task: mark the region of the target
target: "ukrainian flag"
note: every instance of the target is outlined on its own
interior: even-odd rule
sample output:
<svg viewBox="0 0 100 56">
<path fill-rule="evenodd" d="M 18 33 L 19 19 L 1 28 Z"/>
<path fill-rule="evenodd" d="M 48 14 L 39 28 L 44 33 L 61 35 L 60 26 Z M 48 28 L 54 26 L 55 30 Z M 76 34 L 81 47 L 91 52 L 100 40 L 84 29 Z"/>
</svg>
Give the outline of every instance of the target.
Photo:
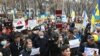
<svg viewBox="0 0 100 56">
<path fill-rule="evenodd" d="M 91 34 L 94 30 L 95 20 L 95 16 L 93 15 L 92 14 L 91 23 Z"/>
<path fill-rule="evenodd" d="M 100 16 L 99 7 L 98 3 L 96 6 L 96 11 L 95 15 L 98 16 Z"/>
<path fill-rule="evenodd" d="M 97 2 L 95 9 L 95 13 L 94 18 L 92 15 L 91 24 L 92 26 L 95 25 L 97 19 L 99 21 L 100 20 L 99 15 L 100 17 L 100 0 L 97 0 L 98 4 Z M 95 41 L 100 43 L 100 36 L 99 36 L 96 34 L 93 35 Z"/>
<path fill-rule="evenodd" d="M 95 23 L 95 17 L 96 16 L 92 15 L 91 22 L 92 25 L 96 24 Z"/>
<path fill-rule="evenodd" d="M 92 12 L 94 12 L 92 13 L 91 22 L 91 32 L 93 32 L 96 19 L 95 16 L 100 16 L 100 0 L 97 0 L 98 3 L 96 4 L 95 9 L 94 8 Z M 95 14 L 93 13 L 95 12 Z"/>
<path fill-rule="evenodd" d="M 91 23 L 91 34 L 94 30 L 95 20 L 95 8 L 93 8 L 92 11 Z"/>
<path fill-rule="evenodd" d="M 100 0 L 97 0 L 96 9 L 95 7 L 96 13 L 95 14 L 96 16 L 100 16 Z"/>
</svg>

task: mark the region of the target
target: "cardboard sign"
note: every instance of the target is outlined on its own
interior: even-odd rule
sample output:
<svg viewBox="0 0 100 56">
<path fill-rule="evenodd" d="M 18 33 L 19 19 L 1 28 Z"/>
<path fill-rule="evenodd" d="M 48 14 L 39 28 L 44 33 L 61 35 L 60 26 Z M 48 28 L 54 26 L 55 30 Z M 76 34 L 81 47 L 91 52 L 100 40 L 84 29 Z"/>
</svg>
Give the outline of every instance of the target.
<svg viewBox="0 0 100 56">
<path fill-rule="evenodd" d="M 80 42 L 79 39 L 73 39 L 75 40 L 70 40 L 69 42 L 70 48 L 75 48 L 80 46 Z"/>
<path fill-rule="evenodd" d="M 37 20 L 28 20 L 28 28 L 32 29 L 38 25 L 38 24 Z"/>
<path fill-rule="evenodd" d="M 62 15 L 62 22 L 68 22 L 68 20 L 66 16 L 67 15 Z"/>
<path fill-rule="evenodd" d="M 27 28 L 25 26 L 25 21 L 22 17 L 21 19 L 14 19 L 13 22 L 14 31 L 18 31 L 19 32 Z"/>
<path fill-rule="evenodd" d="M 87 55 L 85 56 L 90 56 L 97 55 L 95 56 L 99 55 L 99 49 L 95 48 L 91 48 L 85 47 L 85 51 L 83 52 Z"/>
</svg>

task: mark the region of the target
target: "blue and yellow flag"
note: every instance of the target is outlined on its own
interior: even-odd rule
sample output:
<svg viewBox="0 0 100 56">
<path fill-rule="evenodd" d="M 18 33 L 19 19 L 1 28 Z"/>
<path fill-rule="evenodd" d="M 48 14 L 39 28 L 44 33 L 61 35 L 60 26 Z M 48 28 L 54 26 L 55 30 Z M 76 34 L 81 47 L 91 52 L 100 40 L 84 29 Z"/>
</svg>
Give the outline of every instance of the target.
<svg viewBox="0 0 100 56">
<path fill-rule="evenodd" d="M 97 3 L 96 7 L 96 11 L 95 15 L 98 16 L 100 15 L 99 9 L 99 5 Z"/>
<path fill-rule="evenodd" d="M 91 31 L 93 31 L 95 23 L 96 23 L 96 16 L 100 16 L 100 0 L 97 0 L 97 5 L 96 3 L 95 9 L 92 10 L 92 14 L 91 21 Z M 94 15 L 94 13 L 95 13 L 95 14 Z"/>
<path fill-rule="evenodd" d="M 92 25 L 96 24 L 95 23 L 95 17 L 96 16 L 92 15 L 91 22 Z"/>
<path fill-rule="evenodd" d="M 97 0 L 97 3 L 95 9 L 96 13 L 95 14 L 96 16 L 100 16 L 100 0 Z"/>
<path fill-rule="evenodd" d="M 95 8 L 93 8 L 92 11 L 91 23 L 91 34 L 94 30 L 95 20 Z"/>
<path fill-rule="evenodd" d="M 95 23 L 95 8 L 93 8 L 92 11 L 91 23 L 91 25 L 94 25 Z"/>
<path fill-rule="evenodd" d="M 91 34 L 94 30 L 95 20 L 95 16 L 93 15 L 92 14 L 91 23 Z"/>
</svg>

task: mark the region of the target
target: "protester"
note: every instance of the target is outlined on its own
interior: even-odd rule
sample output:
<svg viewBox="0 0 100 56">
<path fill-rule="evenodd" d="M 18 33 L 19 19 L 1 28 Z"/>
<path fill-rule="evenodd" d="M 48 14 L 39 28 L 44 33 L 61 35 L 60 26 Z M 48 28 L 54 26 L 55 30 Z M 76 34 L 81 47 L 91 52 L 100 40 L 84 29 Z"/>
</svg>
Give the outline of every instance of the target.
<svg viewBox="0 0 100 56">
<path fill-rule="evenodd" d="M 88 23 L 86 26 L 86 27 L 84 31 L 84 37 L 82 38 L 82 42 L 86 42 L 87 40 L 88 35 L 91 35 L 90 31 L 91 27 L 91 23 Z"/>
<path fill-rule="evenodd" d="M 38 47 L 35 42 L 37 42 L 35 41 L 39 38 L 39 34 L 38 36 L 39 29 L 38 28 L 34 28 L 33 30 L 32 28 L 32 38 L 33 36 L 32 41 L 34 45 L 34 47 Z"/>
<path fill-rule="evenodd" d="M 98 46 L 94 41 L 94 40 L 93 36 L 89 35 L 87 38 L 87 42 L 85 42 L 82 44 L 81 45 L 79 48 L 79 52 L 78 50 L 79 54 L 79 56 L 86 56 L 86 53 L 84 53 L 86 47 L 91 48 L 97 48 L 98 50 Z"/>
<path fill-rule="evenodd" d="M 48 42 L 49 54 L 51 56 L 60 56 L 60 49 L 58 45 L 59 35 L 58 33 L 54 32 L 53 31 L 50 37 Z"/>
<path fill-rule="evenodd" d="M 74 32 L 71 30 L 69 30 L 67 38 L 69 44 L 70 39 L 71 40 L 73 40 L 78 39 L 74 36 Z M 71 52 L 72 52 L 71 56 L 73 56 L 77 55 L 77 47 L 73 48 L 71 48 Z"/>
<path fill-rule="evenodd" d="M 63 28 L 61 33 L 63 37 L 67 36 L 68 30 L 67 28 Z"/>
<path fill-rule="evenodd" d="M 75 22 L 71 22 L 73 23 L 70 23 L 70 30 L 74 30 L 75 26 Z"/>
<path fill-rule="evenodd" d="M 38 33 L 36 35 L 36 31 L 35 33 L 35 37 L 31 40 L 33 40 L 33 43 L 36 48 L 40 47 L 40 42 L 41 44 L 40 40 L 40 37 Z"/>
<path fill-rule="evenodd" d="M 71 52 L 69 46 L 65 45 L 61 47 L 61 56 L 71 56 Z"/>
<path fill-rule="evenodd" d="M 33 33 L 31 29 L 29 29 L 27 30 L 28 38 L 32 39 L 34 37 Z"/>
<path fill-rule="evenodd" d="M 21 42 L 21 36 L 19 35 L 15 35 L 14 42 L 10 44 L 11 55 L 14 56 L 19 56 L 20 54 L 20 52 L 23 48 L 23 42 Z M 17 32 L 17 34 L 18 34 L 18 33 Z"/>
<path fill-rule="evenodd" d="M 63 40 L 63 45 L 69 44 L 68 39 L 68 34 L 69 30 L 67 29 L 63 29 L 62 34 L 61 32 Z"/>
<path fill-rule="evenodd" d="M 25 46 L 24 46 L 24 49 L 21 52 L 20 56 L 39 56 L 40 52 L 39 52 L 39 49 L 37 50 L 36 48 L 33 47 L 33 45 L 32 45 L 32 40 L 31 39 L 26 39 Z M 35 49 L 36 49 L 36 50 Z M 38 51 L 38 52 L 37 51 Z"/>
<path fill-rule="evenodd" d="M 8 40 L 7 39 L 3 39 L 0 43 L 0 49 L 3 55 L 4 56 L 10 56 L 11 52 L 10 54 L 10 50 L 9 46 L 10 44 Z"/>
<path fill-rule="evenodd" d="M 59 37 L 57 43 L 59 48 L 60 47 L 64 45 L 63 38 L 61 34 L 59 34 Z"/>
<path fill-rule="evenodd" d="M 41 44 L 39 44 L 40 50 L 40 56 L 47 56 L 48 54 L 47 53 L 47 49 L 44 48 L 48 48 L 47 47 L 48 42 L 47 44 L 48 40 L 49 39 L 45 36 L 44 32 L 40 31 L 38 34 L 39 34 L 39 38 L 38 42 Z"/>
<path fill-rule="evenodd" d="M 7 33 L 6 27 L 3 27 L 2 32 L 2 34 L 0 34 L 4 37 L 2 38 L 7 38 L 7 36 L 6 31 Z"/>
</svg>

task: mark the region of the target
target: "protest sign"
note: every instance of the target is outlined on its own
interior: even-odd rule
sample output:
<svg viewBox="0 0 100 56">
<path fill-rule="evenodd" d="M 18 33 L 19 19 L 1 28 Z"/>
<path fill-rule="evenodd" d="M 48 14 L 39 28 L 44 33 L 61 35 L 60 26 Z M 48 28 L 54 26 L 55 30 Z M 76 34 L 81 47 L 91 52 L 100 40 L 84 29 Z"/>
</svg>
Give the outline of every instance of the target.
<svg viewBox="0 0 100 56">
<path fill-rule="evenodd" d="M 69 42 L 70 48 L 75 48 L 80 46 L 80 42 L 79 39 L 73 39 L 75 40 L 70 40 Z"/>
<path fill-rule="evenodd" d="M 32 50 L 32 51 L 30 55 L 33 55 L 40 54 L 40 50 L 39 52 L 40 48 L 35 48 L 33 49 Z"/>
<path fill-rule="evenodd" d="M 98 54 L 99 50 L 100 49 L 95 48 L 91 48 L 85 47 L 84 52 L 86 55 L 87 56 L 91 56 L 96 55 L 96 56 L 100 54 Z"/>
<path fill-rule="evenodd" d="M 26 29 L 25 22 L 26 21 L 22 18 L 20 19 L 14 19 L 13 22 L 14 31 L 18 31 L 19 32 L 25 29 Z"/>
<path fill-rule="evenodd" d="M 68 22 L 68 20 L 66 16 L 67 15 L 62 15 L 62 22 Z"/>
<path fill-rule="evenodd" d="M 38 25 L 38 24 L 37 20 L 33 20 L 35 19 L 31 20 L 28 20 L 28 28 L 32 29 Z"/>
<path fill-rule="evenodd" d="M 41 25 L 41 31 L 45 31 L 45 26 L 43 25 Z"/>
</svg>

